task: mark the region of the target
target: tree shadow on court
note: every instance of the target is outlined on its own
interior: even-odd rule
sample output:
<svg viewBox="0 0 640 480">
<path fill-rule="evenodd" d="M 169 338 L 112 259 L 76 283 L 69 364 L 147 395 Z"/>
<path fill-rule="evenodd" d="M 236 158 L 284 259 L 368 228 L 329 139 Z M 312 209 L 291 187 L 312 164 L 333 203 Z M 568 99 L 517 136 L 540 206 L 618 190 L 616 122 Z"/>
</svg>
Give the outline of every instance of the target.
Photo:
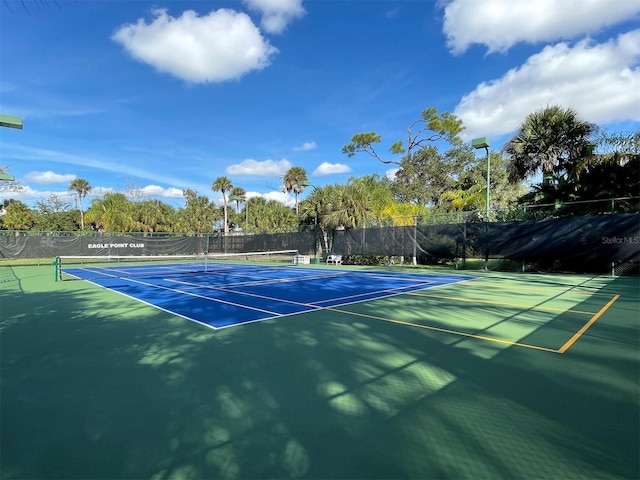
<svg viewBox="0 0 640 480">
<path fill-rule="evenodd" d="M 2 303 L 0 402 L 0 477 L 5 478 L 151 478 L 159 480 L 185 478 L 481 478 L 638 477 L 638 389 L 628 381 L 638 372 L 637 345 L 616 341 L 615 327 L 609 321 L 595 324 L 587 336 L 564 355 L 513 347 L 489 346 L 482 342 L 327 310 L 214 331 L 116 294 L 78 281 L 46 287 L 29 278 Z M 403 310 L 403 297 L 393 297 L 383 303 L 393 314 Z M 485 307 L 469 305 L 468 315 Z"/>
</svg>

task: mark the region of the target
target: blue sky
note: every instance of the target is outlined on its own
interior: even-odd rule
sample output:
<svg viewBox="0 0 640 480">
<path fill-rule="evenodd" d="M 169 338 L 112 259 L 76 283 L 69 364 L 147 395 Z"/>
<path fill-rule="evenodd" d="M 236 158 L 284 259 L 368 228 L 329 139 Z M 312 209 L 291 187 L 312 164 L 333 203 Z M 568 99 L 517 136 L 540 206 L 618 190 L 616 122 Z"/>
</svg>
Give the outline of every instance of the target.
<svg viewBox="0 0 640 480">
<path fill-rule="evenodd" d="M 455 113 L 465 122 L 465 140 L 487 135 L 494 149 L 500 149 L 528 113 L 552 103 L 574 108 L 586 120 L 615 131 L 632 131 L 640 127 L 640 2 L 619 0 L 484 0 L 415 1 L 247 0 L 241 1 L 3 0 L 0 4 L 0 113 L 23 117 L 24 130 L 0 129 L 0 167 L 8 167 L 24 187 L 21 193 L 0 191 L 0 200 L 14 197 L 30 205 L 54 193 L 73 203 L 66 189 L 73 178 L 85 178 L 93 188 L 91 198 L 104 192 L 134 190 L 148 198 L 159 198 L 174 206 L 184 205 L 182 191 L 188 187 L 219 202 L 220 193 L 210 191 L 212 181 L 224 175 L 250 195 L 294 202 L 279 190 L 282 175 L 292 166 L 303 166 L 314 186 L 344 182 L 351 176 L 388 173 L 389 167 L 363 154 L 348 159 L 340 150 L 356 132 L 375 131 L 382 135 L 381 152 L 406 136 L 406 130 L 427 106 Z"/>
</svg>

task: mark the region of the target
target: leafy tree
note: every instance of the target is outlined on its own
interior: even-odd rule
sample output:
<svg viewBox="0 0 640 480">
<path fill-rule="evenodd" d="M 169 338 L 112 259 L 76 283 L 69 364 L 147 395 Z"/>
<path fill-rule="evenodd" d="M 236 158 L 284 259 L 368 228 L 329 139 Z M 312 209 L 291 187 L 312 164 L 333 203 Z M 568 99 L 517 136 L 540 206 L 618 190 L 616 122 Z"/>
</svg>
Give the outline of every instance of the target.
<svg viewBox="0 0 640 480">
<path fill-rule="evenodd" d="M 34 229 L 41 231 L 74 231 L 78 229 L 79 225 L 79 215 L 77 211 L 71 211 L 71 205 L 62 199 L 59 195 L 52 194 L 45 198 L 36 202 L 36 209 L 34 217 Z"/>
<path fill-rule="evenodd" d="M 33 219 L 33 211 L 25 204 L 18 200 L 10 199 L 4 203 L 4 207 L 3 224 L 6 229 L 13 230 L 28 230 L 32 228 L 34 220 Z"/>
<path fill-rule="evenodd" d="M 490 206 L 493 212 L 507 212 L 515 205 L 520 197 L 526 193 L 526 189 L 522 183 L 511 183 L 508 176 L 507 161 L 501 152 L 493 150 L 490 154 L 491 171 L 490 176 Z M 468 163 L 459 176 L 454 191 L 460 190 L 468 192 L 469 198 L 468 206 L 463 210 L 486 210 L 486 176 L 487 170 L 486 157 L 478 157 L 474 155 L 474 159 Z M 471 201 L 471 188 L 483 193 L 483 197 L 477 208 L 472 208 L 471 204 L 477 202 Z"/>
<path fill-rule="evenodd" d="M 584 160 L 592 154 L 593 148 L 592 136 L 597 129 L 595 125 L 580 119 L 575 110 L 558 106 L 548 106 L 532 113 L 527 116 L 515 136 L 508 141 L 504 147 L 504 152 L 509 156 L 509 178 L 514 182 L 526 179 L 538 173 L 548 176 L 557 176 L 562 175 L 566 178 L 575 177 L 578 173 L 578 168 Z"/>
<path fill-rule="evenodd" d="M 295 211 L 297 215 L 299 213 L 298 202 L 298 195 L 304 191 L 305 186 L 301 184 L 308 181 L 306 170 L 301 167 L 293 166 L 285 174 L 283 178 L 285 191 L 288 193 L 294 192 L 295 198 Z"/>
<path fill-rule="evenodd" d="M 370 215 L 368 215 L 368 225 L 373 226 L 395 225 L 397 226 L 412 225 L 416 217 L 426 215 L 427 211 L 424 207 L 413 204 L 400 201 L 394 197 L 393 190 L 393 182 L 386 177 L 381 177 L 376 174 L 371 175 L 366 175 L 362 177 L 349 179 L 348 184 L 361 184 L 368 193 L 370 200 Z"/>
<path fill-rule="evenodd" d="M 604 132 L 596 141 L 596 152 L 593 157 L 597 160 L 595 164 L 600 164 L 604 170 L 611 166 L 609 174 L 618 177 L 612 179 L 610 190 L 614 197 L 640 196 L 640 176 L 639 172 L 640 158 L 640 129 L 634 132 L 622 133 L 618 132 L 614 133 Z M 591 175 L 596 178 L 601 175 L 595 170 Z M 590 164 L 584 167 L 589 168 Z"/>
<path fill-rule="evenodd" d="M 595 159 L 600 162 L 609 162 L 624 165 L 627 161 L 637 160 L 640 156 L 640 130 L 633 132 L 613 132 L 601 131 L 595 141 L 596 148 L 593 156 L 587 159 Z"/>
<path fill-rule="evenodd" d="M 73 192 L 76 196 L 77 202 L 76 207 L 80 210 L 81 229 L 85 229 L 84 218 L 84 214 L 83 210 L 82 201 L 90 192 L 92 188 L 87 180 L 80 178 L 76 178 L 70 182 L 68 187 L 68 191 Z"/>
<path fill-rule="evenodd" d="M 207 197 L 198 195 L 196 191 L 187 188 L 183 193 L 186 200 L 186 204 L 184 208 L 179 209 L 177 214 L 176 231 L 193 235 L 194 234 L 213 232 L 213 227 L 214 223 L 220 220 L 219 210 L 215 206 Z"/>
<path fill-rule="evenodd" d="M 576 200 L 583 200 L 615 198 L 640 196 L 640 130 L 630 133 L 604 132 L 596 138 L 594 154 L 583 161 L 575 180 L 576 185 L 572 193 Z"/>
<path fill-rule="evenodd" d="M 407 130 L 407 141 L 402 140 L 392 143 L 389 149 L 391 154 L 400 155 L 404 158 L 412 156 L 416 150 L 422 149 L 429 143 L 444 140 L 453 145 L 460 145 L 462 141 L 459 135 L 464 128 L 461 120 L 449 112 L 438 114 L 436 108 L 427 108 L 421 114 L 421 118 L 412 123 Z M 375 132 L 357 133 L 352 137 L 351 142 L 343 147 L 342 152 L 350 157 L 362 152 L 369 155 L 383 163 L 400 165 L 403 160 L 392 160 L 382 158 L 375 149 L 374 144 L 382 142 L 381 136 Z"/>
<path fill-rule="evenodd" d="M 226 193 L 231 191 L 233 187 L 232 182 L 225 176 L 221 176 L 216 179 L 213 183 L 211 188 L 214 192 L 219 191 L 222 193 L 223 200 L 224 222 L 224 234 L 228 235 L 229 231 L 228 216 L 227 201 L 227 197 Z"/>
<path fill-rule="evenodd" d="M 394 201 L 394 202 L 386 206 L 380 214 L 380 219 L 383 224 L 395 226 L 404 226 L 413 225 L 418 217 L 426 216 L 429 213 L 425 207 L 413 204 Z"/>
<path fill-rule="evenodd" d="M 448 190 L 444 192 L 440 199 L 446 211 L 453 211 L 457 212 L 462 211 L 467 211 L 480 210 L 486 202 L 486 190 L 481 185 L 477 184 L 467 189 Z"/>
<path fill-rule="evenodd" d="M 392 183 L 392 189 L 396 197 L 401 201 L 423 206 L 437 206 L 439 199 L 443 192 L 455 188 L 456 184 L 455 177 L 461 169 L 460 163 L 455 155 L 441 155 L 435 146 L 430 145 L 422 148 L 412 155 L 408 155 L 403 159 Z"/>
</svg>

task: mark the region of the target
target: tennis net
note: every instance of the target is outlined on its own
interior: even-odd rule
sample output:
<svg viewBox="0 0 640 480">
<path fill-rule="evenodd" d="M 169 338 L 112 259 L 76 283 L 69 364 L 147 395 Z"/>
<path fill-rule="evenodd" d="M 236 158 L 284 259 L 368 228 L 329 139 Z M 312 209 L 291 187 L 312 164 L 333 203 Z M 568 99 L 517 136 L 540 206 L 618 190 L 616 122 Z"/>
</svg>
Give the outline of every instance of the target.
<svg viewBox="0 0 640 480">
<path fill-rule="evenodd" d="M 144 256 L 111 255 L 97 256 L 58 256 L 55 260 L 55 275 L 56 281 L 74 280 L 94 280 L 102 278 L 145 277 L 164 275 L 170 276 L 175 275 L 218 271 L 243 266 L 287 266 L 298 265 L 300 256 L 298 250 L 283 250 L 279 251 L 270 251 L 220 254 L 215 253 L 196 255 L 166 255 Z"/>
</svg>

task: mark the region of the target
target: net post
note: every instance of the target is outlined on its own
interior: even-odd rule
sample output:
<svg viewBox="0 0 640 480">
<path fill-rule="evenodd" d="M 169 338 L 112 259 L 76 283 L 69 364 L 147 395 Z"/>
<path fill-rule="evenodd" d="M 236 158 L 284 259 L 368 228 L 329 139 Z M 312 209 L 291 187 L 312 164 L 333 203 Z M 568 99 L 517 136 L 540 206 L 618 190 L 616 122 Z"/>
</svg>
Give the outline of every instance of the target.
<svg viewBox="0 0 640 480">
<path fill-rule="evenodd" d="M 60 257 L 58 256 L 56 256 L 54 260 L 55 279 L 55 283 L 59 281 L 59 275 Z"/>
<path fill-rule="evenodd" d="M 298 266 L 299 264 L 299 250 L 296 250 L 295 255 L 295 266 Z"/>
</svg>

